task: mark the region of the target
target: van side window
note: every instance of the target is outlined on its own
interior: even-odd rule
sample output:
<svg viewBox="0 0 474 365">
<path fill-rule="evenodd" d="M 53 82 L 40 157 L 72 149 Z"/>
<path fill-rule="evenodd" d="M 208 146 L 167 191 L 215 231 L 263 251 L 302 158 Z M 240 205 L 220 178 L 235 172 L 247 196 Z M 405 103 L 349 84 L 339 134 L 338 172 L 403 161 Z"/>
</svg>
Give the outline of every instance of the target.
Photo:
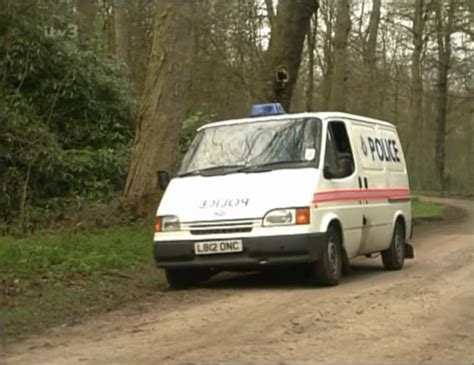
<svg viewBox="0 0 474 365">
<path fill-rule="evenodd" d="M 354 171 L 354 159 L 349 139 L 345 125 L 343 122 L 330 122 L 328 125 L 328 130 L 325 157 L 325 163 L 329 168 L 331 172 L 332 178 L 343 178 L 351 175 Z"/>
</svg>

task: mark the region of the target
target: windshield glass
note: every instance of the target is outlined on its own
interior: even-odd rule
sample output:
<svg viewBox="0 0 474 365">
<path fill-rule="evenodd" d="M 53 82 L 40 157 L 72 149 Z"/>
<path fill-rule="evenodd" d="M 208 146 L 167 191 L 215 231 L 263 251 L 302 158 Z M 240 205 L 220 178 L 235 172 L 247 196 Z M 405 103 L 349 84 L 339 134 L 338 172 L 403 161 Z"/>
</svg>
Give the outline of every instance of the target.
<svg viewBox="0 0 474 365">
<path fill-rule="evenodd" d="M 314 118 L 300 118 L 298 119 L 285 119 L 218 126 L 206 128 L 199 131 L 184 157 L 179 174 L 184 175 L 194 173 L 198 174 L 204 170 L 211 170 L 215 173 L 222 173 L 254 168 L 264 165 L 272 169 L 294 167 L 302 165 L 309 165 L 317 167 L 317 163 L 319 156 L 319 151 L 321 128 L 321 120 Z"/>
</svg>

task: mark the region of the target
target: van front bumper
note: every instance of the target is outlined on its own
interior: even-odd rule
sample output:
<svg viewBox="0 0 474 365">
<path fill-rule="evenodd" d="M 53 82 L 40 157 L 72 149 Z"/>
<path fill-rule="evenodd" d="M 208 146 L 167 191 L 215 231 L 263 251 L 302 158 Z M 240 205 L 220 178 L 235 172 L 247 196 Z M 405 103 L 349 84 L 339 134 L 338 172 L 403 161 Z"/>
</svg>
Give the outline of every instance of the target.
<svg viewBox="0 0 474 365">
<path fill-rule="evenodd" d="M 325 245 L 327 238 L 326 233 L 312 233 L 295 235 L 231 238 L 242 240 L 243 246 L 243 252 L 205 255 L 194 255 L 194 243 L 208 240 L 164 241 L 154 241 L 154 255 L 157 266 L 163 268 L 209 267 L 222 268 L 261 268 L 267 265 L 304 263 L 316 261 L 320 258 L 321 252 Z M 226 240 L 222 238 L 214 241 Z"/>
</svg>

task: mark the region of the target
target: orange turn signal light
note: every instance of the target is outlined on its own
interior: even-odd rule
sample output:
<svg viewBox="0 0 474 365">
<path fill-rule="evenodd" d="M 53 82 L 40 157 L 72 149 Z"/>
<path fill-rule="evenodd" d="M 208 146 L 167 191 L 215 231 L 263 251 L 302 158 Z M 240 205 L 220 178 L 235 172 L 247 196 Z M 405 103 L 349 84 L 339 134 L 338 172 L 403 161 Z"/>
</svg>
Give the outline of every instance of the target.
<svg viewBox="0 0 474 365">
<path fill-rule="evenodd" d="M 310 223 L 310 211 L 309 207 L 306 207 L 302 208 L 298 208 L 296 209 L 296 213 L 295 222 L 297 225 L 308 224 Z"/>
<path fill-rule="evenodd" d="M 160 217 L 156 217 L 155 219 L 154 228 L 154 233 L 159 233 L 161 230 L 161 219 Z"/>
</svg>

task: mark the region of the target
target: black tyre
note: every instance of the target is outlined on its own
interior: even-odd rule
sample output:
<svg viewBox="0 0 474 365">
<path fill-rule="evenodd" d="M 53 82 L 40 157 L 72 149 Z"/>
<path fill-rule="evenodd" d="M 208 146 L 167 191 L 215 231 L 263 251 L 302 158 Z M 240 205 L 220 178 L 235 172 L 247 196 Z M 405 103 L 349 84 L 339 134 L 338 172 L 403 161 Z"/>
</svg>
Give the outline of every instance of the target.
<svg viewBox="0 0 474 365">
<path fill-rule="evenodd" d="M 342 239 L 338 229 L 337 229 L 332 224 L 328 229 L 327 233 L 328 239 L 322 251 L 320 259 L 311 266 L 310 278 L 311 284 L 318 284 L 326 286 L 334 286 L 338 284 L 342 274 L 342 265 L 343 261 L 342 252 Z"/>
<path fill-rule="evenodd" d="M 167 281 L 170 288 L 175 289 L 184 289 L 189 288 L 198 283 L 206 280 L 210 278 L 212 274 L 211 270 L 207 269 L 166 269 L 165 272 Z"/>
<path fill-rule="evenodd" d="M 391 244 L 388 249 L 381 252 L 382 260 L 385 269 L 390 270 L 399 270 L 403 267 L 405 258 L 405 231 L 403 223 L 399 219 L 395 225 Z"/>
</svg>

